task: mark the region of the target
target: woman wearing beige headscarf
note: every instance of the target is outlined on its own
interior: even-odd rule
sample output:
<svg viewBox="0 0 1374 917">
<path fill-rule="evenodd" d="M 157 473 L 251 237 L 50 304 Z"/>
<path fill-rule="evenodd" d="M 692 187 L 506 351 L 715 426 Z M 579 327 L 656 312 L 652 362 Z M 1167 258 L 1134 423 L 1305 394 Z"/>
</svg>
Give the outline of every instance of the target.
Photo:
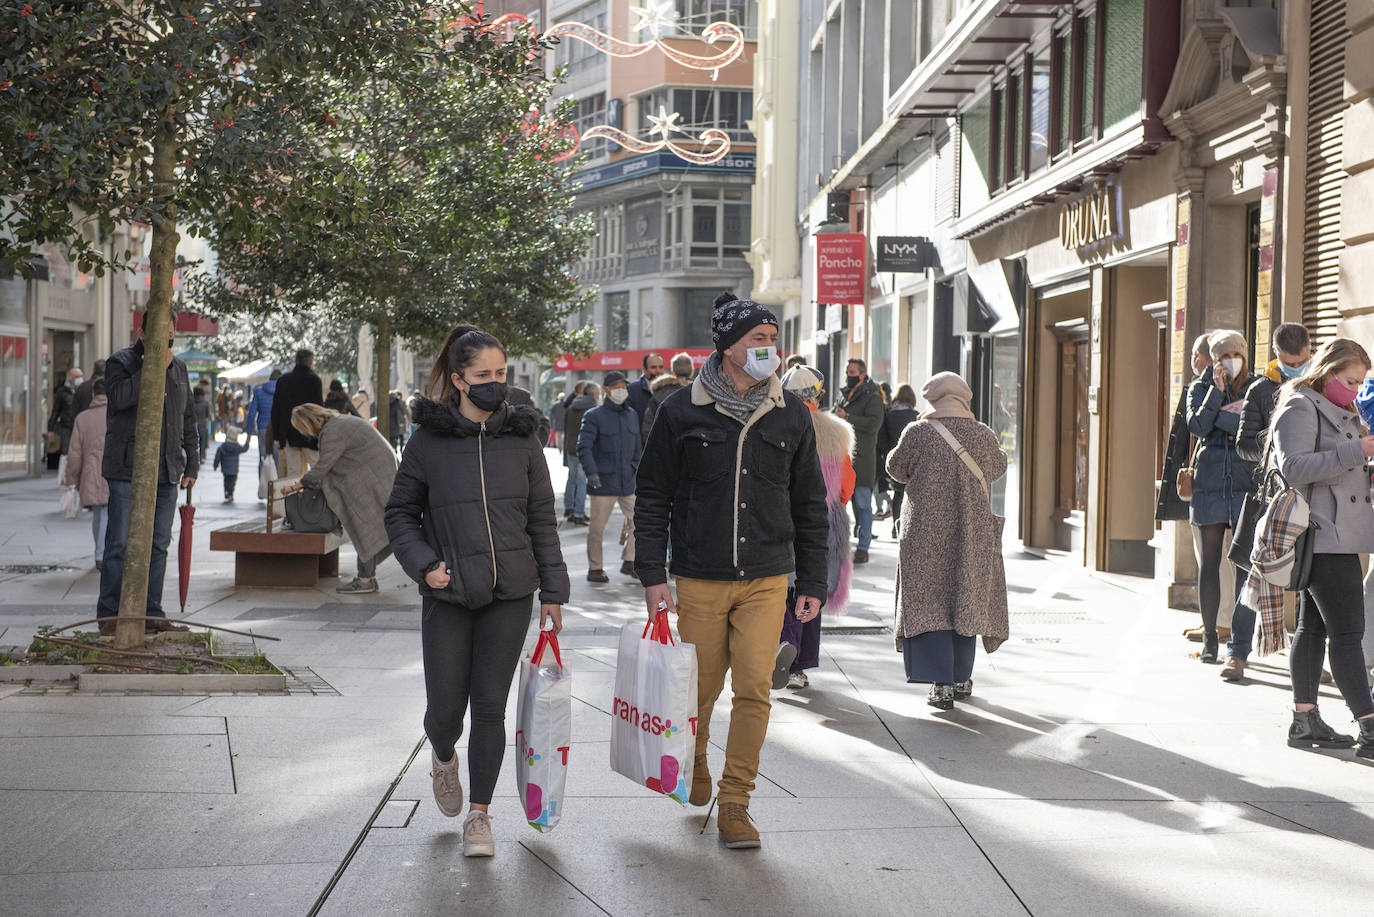
<svg viewBox="0 0 1374 917">
<path fill-rule="evenodd" d="M 906 428 L 886 465 L 892 479 L 905 485 L 907 496 L 901 518 L 895 630 L 897 649 L 904 654 L 908 683 L 931 683 L 928 704 L 946 710 L 972 693 L 972 671 L 978 635 L 990 653 L 1008 637 L 1008 607 L 1001 544 L 1001 520 L 993 516 L 990 501 L 990 484 L 1004 475 L 1008 464 L 994 431 L 976 420 L 970 408 L 972 393 L 964 379 L 947 371 L 930 379 L 921 395 L 933 408 Z"/>
</svg>

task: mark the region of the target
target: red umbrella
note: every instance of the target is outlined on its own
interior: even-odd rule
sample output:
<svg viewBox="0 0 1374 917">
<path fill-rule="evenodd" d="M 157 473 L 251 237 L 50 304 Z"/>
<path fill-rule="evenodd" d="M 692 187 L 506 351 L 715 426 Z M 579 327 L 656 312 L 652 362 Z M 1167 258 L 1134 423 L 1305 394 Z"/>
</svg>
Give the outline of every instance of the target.
<svg viewBox="0 0 1374 917">
<path fill-rule="evenodd" d="M 190 574 L 190 562 L 192 550 L 192 533 L 195 508 L 191 505 L 192 495 L 192 488 L 188 486 L 185 505 L 179 507 L 181 522 L 178 551 L 179 592 L 182 616 L 184 617 Z"/>
</svg>

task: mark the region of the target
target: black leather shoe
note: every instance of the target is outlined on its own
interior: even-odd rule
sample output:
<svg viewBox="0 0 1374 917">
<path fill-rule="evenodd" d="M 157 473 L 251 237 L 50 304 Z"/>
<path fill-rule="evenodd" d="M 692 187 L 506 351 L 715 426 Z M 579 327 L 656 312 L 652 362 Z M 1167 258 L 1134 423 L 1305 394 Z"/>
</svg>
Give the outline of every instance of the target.
<svg viewBox="0 0 1374 917">
<path fill-rule="evenodd" d="M 1199 655 L 1200 661 L 1206 664 L 1216 664 L 1218 661 L 1218 655 L 1219 643 L 1217 634 L 1214 630 L 1211 634 L 1205 635 L 1203 648 Z"/>
<path fill-rule="evenodd" d="M 857 565 L 869 563 L 869 555 L 868 551 L 862 550 L 855 550 L 853 557 L 853 563 Z"/>
<path fill-rule="evenodd" d="M 610 579 L 604 571 L 600 570 L 590 570 L 586 579 L 590 582 L 595 583 L 609 583 Z"/>
<path fill-rule="evenodd" d="M 1374 718 L 1365 718 L 1358 721 L 1360 733 L 1356 753 L 1358 757 L 1374 759 Z"/>
<path fill-rule="evenodd" d="M 927 701 L 928 705 L 943 710 L 953 710 L 955 697 L 953 685 L 936 683 L 931 686 Z"/>
<path fill-rule="evenodd" d="M 1295 748 L 1348 748 L 1355 744 L 1354 737 L 1338 733 L 1321 718 L 1318 710 L 1315 708 L 1309 711 L 1294 711 L 1288 737 L 1288 746 Z M 1371 744 L 1366 757 L 1374 757 L 1374 720 L 1361 720 L 1361 738 L 1363 742 L 1367 733 Z"/>
</svg>

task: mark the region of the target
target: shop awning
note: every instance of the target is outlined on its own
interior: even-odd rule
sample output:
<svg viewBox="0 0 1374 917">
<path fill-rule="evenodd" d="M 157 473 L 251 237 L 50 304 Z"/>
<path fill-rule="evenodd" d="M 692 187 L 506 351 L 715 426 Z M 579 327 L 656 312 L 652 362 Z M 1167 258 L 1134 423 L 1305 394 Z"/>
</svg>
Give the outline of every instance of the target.
<svg viewBox="0 0 1374 917">
<path fill-rule="evenodd" d="M 220 378 L 225 381 L 258 384 L 268 381 L 275 366 L 274 362 L 268 359 L 251 362 L 232 367 L 220 373 Z"/>
</svg>

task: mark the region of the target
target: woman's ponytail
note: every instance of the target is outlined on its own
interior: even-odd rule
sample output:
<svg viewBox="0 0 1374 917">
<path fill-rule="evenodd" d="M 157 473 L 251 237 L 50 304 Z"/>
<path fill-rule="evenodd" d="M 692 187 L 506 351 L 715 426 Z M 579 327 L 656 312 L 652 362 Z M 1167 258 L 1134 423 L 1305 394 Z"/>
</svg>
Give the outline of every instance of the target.
<svg viewBox="0 0 1374 917">
<path fill-rule="evenodd" d="M 443 401 L 456 392 L 451 379 L 453 373 L 461 373 L 475 358 L 478 353 L 489 348 L 495 348 L 506 354 L 505 348 L 495 337 L 469 324 L 460 323 L 454 326 L 448 334 L 437 356 L 426 383 L 426 394 Z"/>
</svg>

